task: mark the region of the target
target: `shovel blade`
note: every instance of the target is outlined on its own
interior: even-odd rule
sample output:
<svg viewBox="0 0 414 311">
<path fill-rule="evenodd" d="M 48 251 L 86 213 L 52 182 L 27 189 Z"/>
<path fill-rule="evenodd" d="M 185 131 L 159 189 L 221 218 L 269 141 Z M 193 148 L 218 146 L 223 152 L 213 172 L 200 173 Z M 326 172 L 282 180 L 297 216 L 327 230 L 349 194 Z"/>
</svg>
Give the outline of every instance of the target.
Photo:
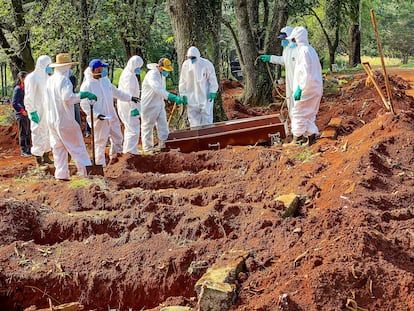
<svg viewBox="0 0 414 311">
<path fill-rule="evenodd" d="M 95 175 L 104 176 L 103 166 L 101 165 L 93 165 L 91 166 L 86 166 L 87 173 L 88 177 L 90 175 Z"/>
</svg>

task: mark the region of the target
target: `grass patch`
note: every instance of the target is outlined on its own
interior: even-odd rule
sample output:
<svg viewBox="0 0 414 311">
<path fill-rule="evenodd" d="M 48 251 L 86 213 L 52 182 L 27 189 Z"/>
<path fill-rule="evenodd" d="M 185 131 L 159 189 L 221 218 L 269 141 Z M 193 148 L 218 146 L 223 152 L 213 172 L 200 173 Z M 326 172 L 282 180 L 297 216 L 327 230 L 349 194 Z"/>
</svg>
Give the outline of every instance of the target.
<svg viewBox="0 0 414 311">
<path fill-rule="evenodd" d="M 404 64 L 398 67 L 403 68 L 414 68 L 414 63 L 410 63 L 408 64 Z"/>
<path fill-rule="evenodd" d="M 301 153 L 295 155 L 292 157 L 301 161 L 306 162 L 313 158 L 315 155 L 315 154 L 312 150 L 308 148 L 304 148 L 301 152 Z"/>
<path fill-rule="evenodd" d="M 92 180 L 85 178 L 72 178 L 68 186 L 72 189 L 79 188 L 88 187 L 92 185 L 93 184 Z"/>
<path fill-rule="evenodd" d="M 102 190 L 107 189 L 107 186 L 104 180 L 99 178 L 87 178 L 80 176 L 73 176 L 68 186 L 69 188 L 73 189 L 80 188 L 89 187 L 92 185 L 98 185 Z"/>
</svg>

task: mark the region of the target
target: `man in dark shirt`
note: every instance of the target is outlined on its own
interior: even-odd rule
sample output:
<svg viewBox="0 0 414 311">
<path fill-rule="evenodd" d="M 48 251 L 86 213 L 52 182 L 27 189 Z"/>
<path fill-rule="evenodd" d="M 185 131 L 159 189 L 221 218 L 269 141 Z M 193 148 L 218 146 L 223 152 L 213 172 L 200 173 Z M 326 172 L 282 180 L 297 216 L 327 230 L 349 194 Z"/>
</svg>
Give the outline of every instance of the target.
<svg viewBox="0 0 414 311">
<path fill-rule="evenodd" d="M 24 70 L 18 73 L 18 80 L 14 89 L 12 101 L 13 108 L 15 109 L 15 115 L 18 126 L 19 132 L 19 142 L 21 149 L 21 155 L 27 157 L 31 156 L 31 144 L 30 139 L 31 135 L 30 126 L 30 120 L 24 104 L 24 80 L 27 74 Z"/>
</svg>

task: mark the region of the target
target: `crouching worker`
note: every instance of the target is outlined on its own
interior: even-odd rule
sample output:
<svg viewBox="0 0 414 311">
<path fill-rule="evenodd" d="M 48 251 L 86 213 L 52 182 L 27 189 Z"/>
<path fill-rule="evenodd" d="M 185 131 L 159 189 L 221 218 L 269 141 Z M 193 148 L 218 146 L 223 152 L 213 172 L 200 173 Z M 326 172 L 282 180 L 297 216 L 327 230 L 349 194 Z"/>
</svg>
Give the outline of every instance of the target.
<svg viewBox="0 0 414 311">
<path fill-rule="evenodd" d="M 64 53 L 56 55 L 56 62 L 49 65 L 54 69 L 54 74 L 48 78 L 46 85 L 46 94 L 48 111 L 47 112 L 47 117 L 50 133 L 50 140 L 54 159 L 55 169 L 55 178 L 61 180 L 70 180 L 70 175 L 68 161 L 68 152 L 74 161 L 77 168 L 77 174 L 83 176 L 87 176 L 86 166 L 90 166 L 91 162 L 85 145 L 80 127 L 74 116 L 74 104 L 80 103 L 81 99 L 86 98 L 93 100 L 98 99 L 95 95 L 89 92 L 80 92 L 80 94 L 73 93 L 73 87 L 69 77 L 69 71 L 73 64 L 78 64 L 78 62 L 72 62 L 70 54 Z"/>
<path fill-rule="evenodd" d="M 166 90 L 166 78 L 173 69 L 170 60 L 166 58 L 161 58 L 157 64 L 154 63 L 146 65 L 149 70 L 145 77 L 142 85 L 141 112 L 141 118 L 142 144 L 144 152 L 153 152 L 154 147 L 153 136 L 154 125 L 157 129 L 159 145 L 160 150 L 165 147 L 165 142 L 168 138 L 169 132 L 164 100 L 169 100 L 174 102 L 178 105 L 187 103 L 184 98 L 170 93 Z"/>
</svg>

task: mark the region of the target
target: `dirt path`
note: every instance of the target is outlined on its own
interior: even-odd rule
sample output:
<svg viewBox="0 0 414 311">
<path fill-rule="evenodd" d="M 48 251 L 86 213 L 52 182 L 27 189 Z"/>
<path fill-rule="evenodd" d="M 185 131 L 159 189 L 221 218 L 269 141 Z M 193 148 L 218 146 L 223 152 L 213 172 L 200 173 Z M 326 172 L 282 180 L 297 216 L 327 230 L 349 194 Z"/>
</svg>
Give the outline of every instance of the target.
<svg viewBox="0 0 414 311">
<path fill-rule="evenodd" d="M 249 253 L 234 281 L 237 297 L 229 310 L 363 310 L 414 310 L 414 172 L 414 99 L 404 94 L 410 85 L 400 77 L 410 72 L 390 70 L 396 115 L 386 112 L 375 89 L 365 86 L 365 75 L 360 73 L 337 79 L 348 81 L 323 97 L 317 120 L 320 130 L 324 130 L 332 118 L 341 118 L 337 140 L 321 139 L 311 148 L 274 146 L 237 147 L 186 154 L 171 152 L 148 156 L 125 156 L 117 163 L 105 169 L 106 177 L 87 180 L 74 178 L 71 182 L 58 182 L 49 176 L 37 174 L 32 167 L 33 159 L 20 158 L 14 142 L 13 128 L 2 128 L 0 147 L 0 310 L 22 310 L 32 305 L 46 309 L 49 297 L 54 305 L 78 301 L 88 310 L 161 310 L 164 306 L 181 305 L 196 310 L 198 298 L 193 286 L 207 270 L 229 250 L 243 250 Z M 226 94 L 226 110 L 234 117 L 265 114 L 277 110 L 277 105 L 265 108 L 247 108 L 237 103 L 235 84 Z M 300 197 L 300 209 L 291 217 L 284 218 L 285 207 L 278 198 L 291 192 Z"/>
</svg>

